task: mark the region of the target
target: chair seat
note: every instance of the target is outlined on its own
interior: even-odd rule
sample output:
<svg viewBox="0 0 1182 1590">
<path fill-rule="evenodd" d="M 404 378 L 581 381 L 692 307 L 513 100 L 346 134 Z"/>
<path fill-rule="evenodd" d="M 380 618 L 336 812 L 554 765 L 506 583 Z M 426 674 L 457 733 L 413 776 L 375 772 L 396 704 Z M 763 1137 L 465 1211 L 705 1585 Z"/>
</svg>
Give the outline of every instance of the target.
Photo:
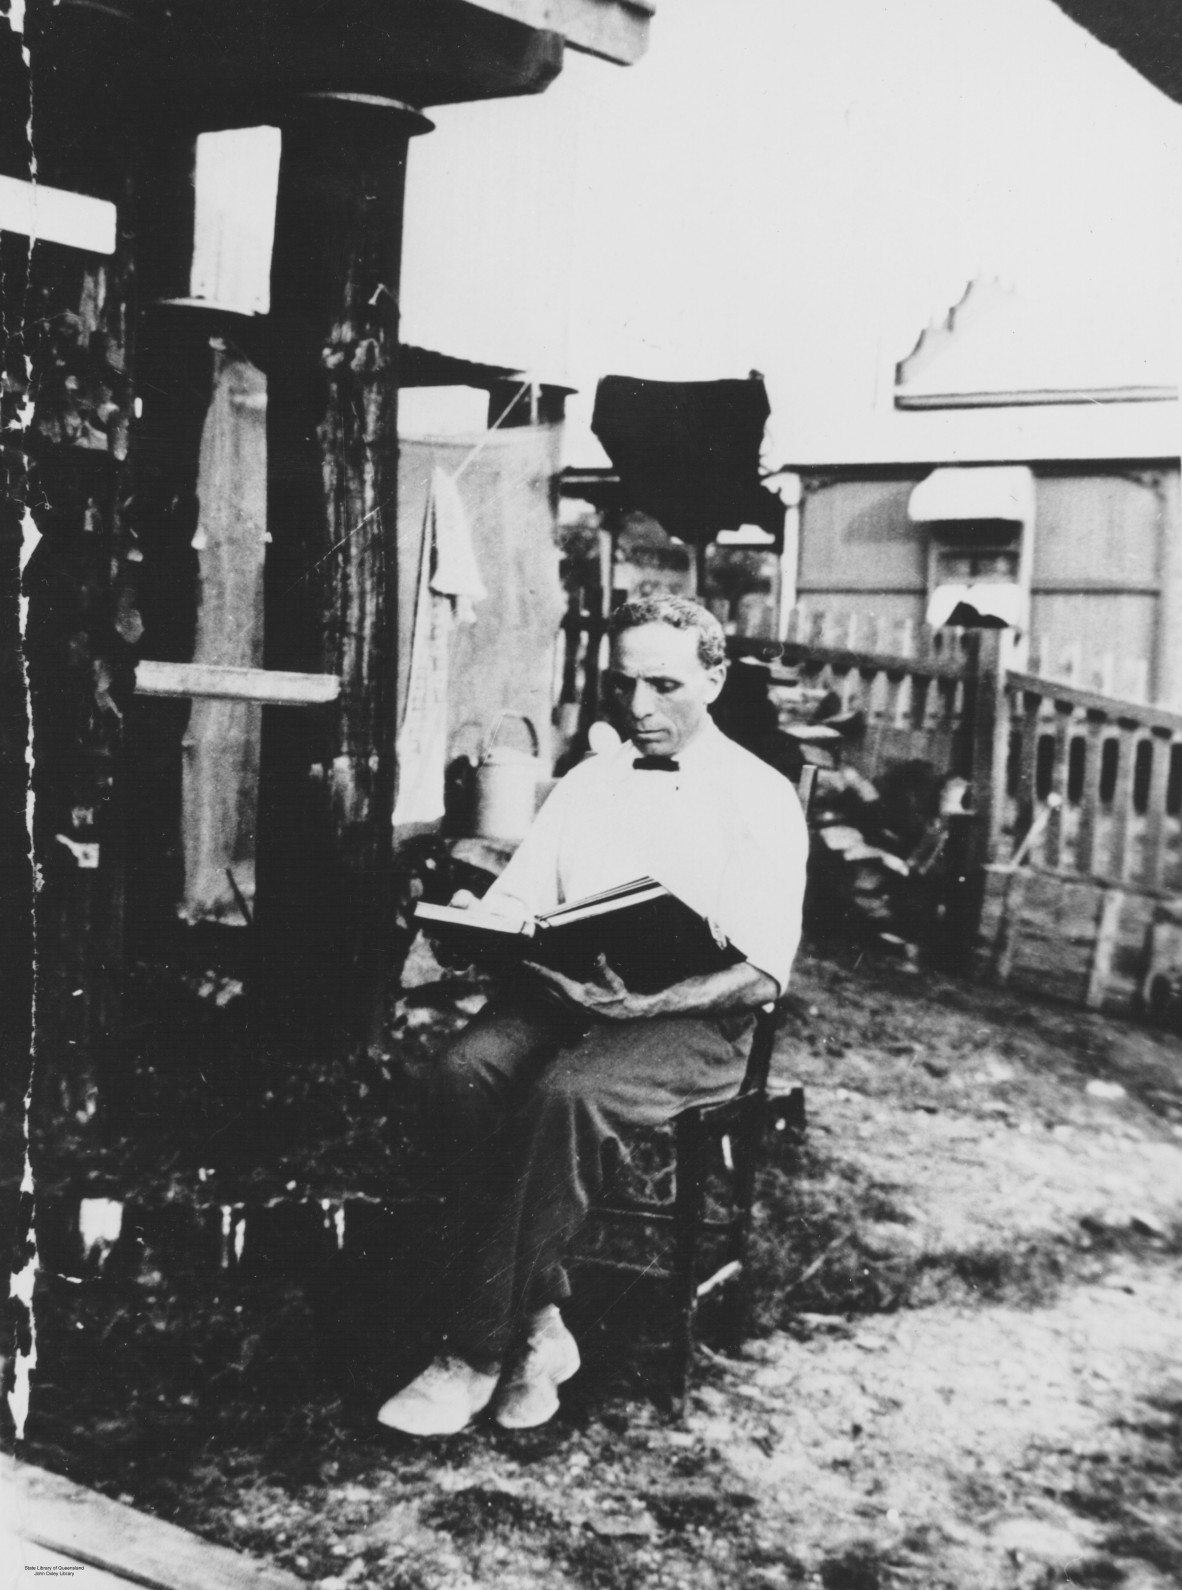
<svg viewBox="0 0 1182 1590">
<path fill-rule="evenodd" d="M 767 1076 L 782 1008 L 778 1005 L 759 1012 L 742 1089 L 732 1099 L 688 1108 L 666 1126 L 636 1131 L 608 1170 L 604 1195 L 592 1212 L 595 1217 L 579 1256 L 579 1263 L 668 1283 L 678 1315 L 671 1345 L 673 1400 L 680 1406 L 688 1383 L 696 1310 L 701 1299 L 718 1291 L 726 1294 L 726 1334 L 732 1345 L 741 1340 L 744 1308 L 742 1285 L 753 1207 L 756 1165 L 764 1131 L 770 1120 L 779 1128 L 798 1130 L 804 1123 L 804 1088 L 778 1082 L 769 1090 Z"/>
</svg>

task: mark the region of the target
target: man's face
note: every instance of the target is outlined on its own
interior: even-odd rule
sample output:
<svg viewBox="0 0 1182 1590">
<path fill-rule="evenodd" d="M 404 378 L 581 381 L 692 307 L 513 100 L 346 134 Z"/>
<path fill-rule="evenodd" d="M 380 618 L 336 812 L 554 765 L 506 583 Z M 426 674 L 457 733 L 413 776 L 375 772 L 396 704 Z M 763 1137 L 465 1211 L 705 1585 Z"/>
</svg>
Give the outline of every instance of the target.
<svg viewBox="0 0 1182 1590">
<path fill-rule="evenodd" d="M 722 687 L 725 667 L 705 668 L 699 658 L 699 632 L 695 629 L 677 629 L 658 621 L 623 630 L 614 639 L 605 683 L 618 727 L 647 755 L 675 756 L 698 732 L 707 717 L 707 705 L 716 699 Z"/>
</svg>

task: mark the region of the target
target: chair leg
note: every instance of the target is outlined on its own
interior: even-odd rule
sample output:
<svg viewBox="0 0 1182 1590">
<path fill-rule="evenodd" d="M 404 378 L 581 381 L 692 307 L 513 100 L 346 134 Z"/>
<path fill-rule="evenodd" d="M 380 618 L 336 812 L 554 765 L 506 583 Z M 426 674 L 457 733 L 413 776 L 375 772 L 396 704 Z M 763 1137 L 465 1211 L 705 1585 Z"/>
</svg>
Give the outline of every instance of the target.
<svg viewBox="0 0 1182 1590">
<path fill-rule="evenodd" d="M 693 1347 L 694 1320 L 697 1306 L 695 1265 L 704 1199 L 704 1157 L 705 1135 L 700 1121 L 690 1112 L 679 1118 L 676 1124 L 676 1179 L 673 1276 L 673 1300 L 676 1313 L 671 1348 L 671 1394 L 675 1413 L 682 1412 L 687 1390 Z"/>
<path fill-rule="evenodd" d="M 734 1191 L 735 1213 L 727 1246 L 727 1259 L 740 1266 L 729 1287 L 722 1320 L 722 1335 L 725 1348 L 731 1352 L 740 1346 L 745 1333 L 747 1293 L 747 1253 L 752 1222 L 756 1171 L 764 1125 L 762 1101 L 753 1099 L 748 1117 L 740 1124 L 731 1141 L 734 1164 Z"/>
</svg>

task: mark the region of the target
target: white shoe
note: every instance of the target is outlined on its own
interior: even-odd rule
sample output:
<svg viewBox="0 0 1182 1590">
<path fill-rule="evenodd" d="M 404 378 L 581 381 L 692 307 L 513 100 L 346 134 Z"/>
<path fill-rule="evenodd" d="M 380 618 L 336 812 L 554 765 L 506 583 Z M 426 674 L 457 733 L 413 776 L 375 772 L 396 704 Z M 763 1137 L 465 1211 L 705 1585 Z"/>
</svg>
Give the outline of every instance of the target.
<svg viewBox="0 0 1182 1590">
<path fill-rule="evenodd" d="M 433 1436 L 453 1434 L 465 1428 L 490 1402 L 498 1381 L 498 1375 L 480 1373 L 458 1357 L 444 1356 L 437 1359 L 414 1380 L 387 1401 L 378 1412 L 377 1421 L 387 1427 L 415 1436 Z"/>
<path fill-rule="evenodd" d="M 554 1416 L 560 1406 L 556 1387 L 578 1372 L 581 1361 L 576 1341 L 566 1328 L 557 1307 L 551 1306 L 534 1315 L 525 1348 L 503 1385 L 495 1414 L 496 1422 L 505 1429 L 526 1429 L 541 1425 Z"/>
</svg>

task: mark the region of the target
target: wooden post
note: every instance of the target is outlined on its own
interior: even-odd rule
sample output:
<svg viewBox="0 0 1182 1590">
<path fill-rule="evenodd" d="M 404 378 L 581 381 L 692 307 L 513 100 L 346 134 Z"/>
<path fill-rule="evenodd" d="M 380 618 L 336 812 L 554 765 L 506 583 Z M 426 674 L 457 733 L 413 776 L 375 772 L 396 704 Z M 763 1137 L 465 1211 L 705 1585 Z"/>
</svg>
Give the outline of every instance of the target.
<svg viewBox="0 0 1182 1590">
<path fill-rule="evenodd" d="M 1077 840 L 1075 862 L 1076 868 L 1083 876 L 1105 868 L 1097 862 L 1097 819 L 1100 803 L 1100 792 L 1105 720 L 1098 712 L 1088 711 L 1086 715 L 1086 755 L 1084 779 L 1080 799 L 1080 822 Z"/>
<path fill-rule="evenodd" d="M 1018 869 L 1006 875 L 997 930 L 992 952 L 992 970 L 994 979 L 1000 984 L 1008 982 L 1015 962 L 1022 925 L 1023 911 L 1031 875 L 1028 870 Z"/>
<path fill-rule="evenodd" d="M 1071 737 L 1074 726 L 1074 709 L 1072 703 L 1055 700 L 1054 757 L 1051 793 L 1059 795 L 1058 801 L 1051 806 L 1045 852 L 1047 866 L 1057 870 L 1064 865 L 1065 847 L 1064 842 L 1068 810 Z"/>
<path fill-rule="evenodd" d="M 1133 815 L 1132 807 L 1135 784 L 1135 768 L 1139 723 L 1134 718 L 1118 718 L 1119 740 L 1119 757 L 1115 789 L 1112 801 L 1111 850 L 1109 862 L 1110 875 L 1118 883 L 1123 883 L 1128 876 L 1130 864 L 1130 833 Z"/>
<path fill-rule="evenodd" d="M 395 733 L 398 292 L 405 169 L 409 136 L 431 125 L 407 106 L 371 95 L 319 93 L 304 96 L 279 116 L 283 137 L 272 273 L 268 416 L 268 523 L 271 540 L 266 571 L 265 666 L 340 678 L 340 702 L 330 715 L 269 713 L 264 716 L 260 794 L 257 921 L 264 1005 L 286 1036 L 339 1048 L 367 1032 L 391 925 L 388 904 Z"/>
<path fill-rule="evenodd" d="M 0 309 L 6 334 L 4 356 L 6 380 L 0 382 L 0 419 L 7 443 L 0 451 L 0 659 L 0 808 L 6 815 L 0 823 L 0 890 L 5 903 L 0 912 L 0 966 L 5 967 L 3 992 L 0 996 L 0 1052 L 11 1057 L 5 1101 L 18 1113 L 28 1079 L 27 1060 L 31 1049 L 33 909 L 33 869 L 23 815 L 28 795 L 27 745 L 29 732 L 24 667 L 16 640 L 20 623 L 20 570 L 22 523 L 29 498 L 26 458 L 16 443 L 26 393 L 19 375 L 23 365 L 22 314 L 29 276 L 29 241 L 16 234 L 0 231 Z M 24 147 L 29 113 L 29 75 L 22 56 L 22 38 L 9 27 L 0 30 L 0 140 L 5 151 Z"/>
<path fill-rule="evenodd" d="M 1102 894 L 1089 972 L 1085 1001 L 1088 1008 L 1102 1009 L 1118 943 L 1121 917 L 1126 897 L 1124 891 L 1117 889 L 1107 889 Z"/>
<path fill-rule="evenodd" d="M 1157 530 L 1160 595 L 1157 606 L 1152 677 L 1154 703 L 1176 711 L 1182 710 L 1182 615 L 1179 610 L 1182 599 L 1182 548 L 1179 544 L 1179 489 L 1178 476 L 1154 476 L 1159 505 Z"/>
<path fill-rule="evenodd" d="M 1006 685 L 999 631 L 980 630 L 973 651 L 968 746 L 968 773 L 973 789 L 973 814 L 970 820 L 949 817 L 948 878 L 945 902 L 945 962 L 955 969 L 969 969 L 980 924 L 985 892 L 985 866 L 997 853 L 1004 810 L 1008 730 Z"/>
<path fill-rule="evenodd" d="M 124 867 L 122 732 L 139 629 L 136 564 L 127 526 L 129 428 L 132 420 L 136 121 L 143 29 L 136 6 L 117 0 L 89 6 L 68 0 L 60 6 L 29 8 L 26 38 L 35 70 L 29 155 L 39 182 L 109 202 L 117 209 L 114 251 L 107 255 L 67 246 L 36 245 L 21 273 L 28 289 L 8 367 L 16 374 L 27 364 L 34 410 L 23 437 L 24 480 L 9 476 L 10 510 L 30 508 L 42 537 L 25 571 L 29 605 L 26 646 L 32 716 L 34 847 L 40 882 L 35 909 L 37 982 L 34 1097 L 37 1117 L 93 1121 L 118 1051 L 122 975 Z"/>
<path fill-rule="evenodd" d="M 1167 807 L 1173 739 L 1169 731 L 1155 727 L 1150 738 L 1153 759 L 1148 795 L 1147 814 L 1141 883 L 1146 887 L 1157 890 L 1163 887 L 1167 862 L 1166 836 L 1167 826 Z"/>
</svg>

